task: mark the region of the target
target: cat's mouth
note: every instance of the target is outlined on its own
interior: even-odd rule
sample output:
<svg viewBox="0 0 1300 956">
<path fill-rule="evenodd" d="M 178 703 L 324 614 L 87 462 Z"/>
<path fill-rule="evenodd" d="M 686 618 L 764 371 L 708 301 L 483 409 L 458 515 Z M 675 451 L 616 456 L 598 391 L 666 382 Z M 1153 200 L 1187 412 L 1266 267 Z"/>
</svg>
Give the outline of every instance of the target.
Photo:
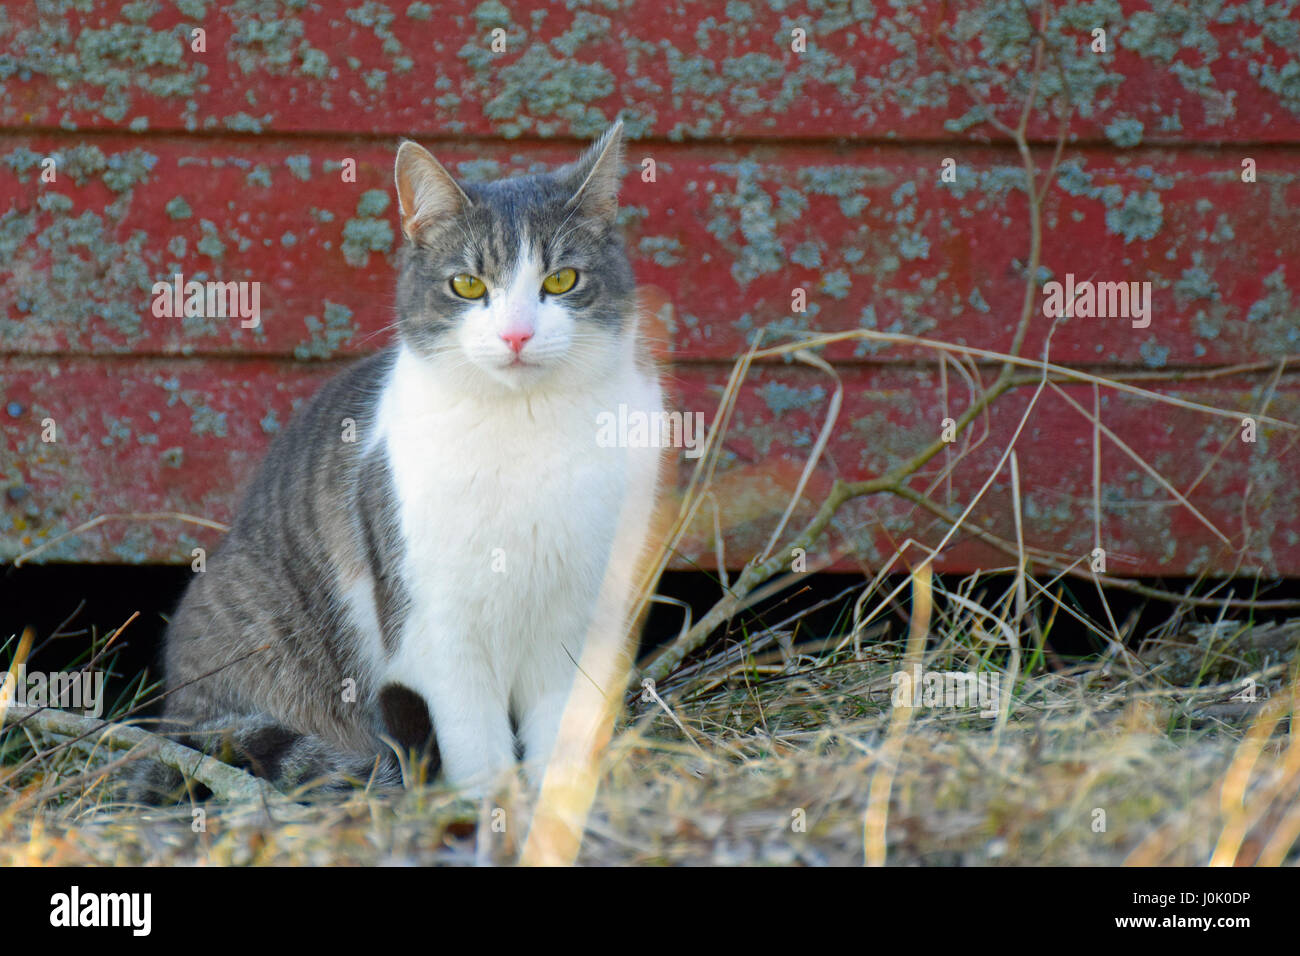
<svg viewBox="0 0 1300 956">
<path fill-rule="evenodd" d="M 549 374 L 553 368 L 553 362 L 546 355 L 533 355 L 526 352 L 522 355 L 513 353 L 507 355 L 499 353 L 489 356 L 483 356 L 475 363 L 485 372 L 497 378 L 501 383 L 516 387 L 534 382 Z"/>
<path fill-rule="evenodd" d="M 502 367 L 508 369 L 533 368 L 538 367 L 539 363 L 531 360 L 515 353 L 502 363 Z"/>
</svg>

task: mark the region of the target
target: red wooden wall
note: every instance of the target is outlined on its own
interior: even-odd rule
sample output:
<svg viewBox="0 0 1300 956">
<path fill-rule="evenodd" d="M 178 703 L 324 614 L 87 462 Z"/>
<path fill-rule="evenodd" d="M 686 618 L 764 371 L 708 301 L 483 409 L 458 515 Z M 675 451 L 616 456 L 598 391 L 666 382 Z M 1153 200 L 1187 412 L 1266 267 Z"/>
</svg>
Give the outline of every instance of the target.
<svg viewBox="0 0 1300 956">
<path fill-rule="evenodd" d="M 1008 348 L 1024 290 L 1028 212 L 1017 150 L 978 116 L 972 85 L 1010 122 L 1028 75 L 1028 33 L 1019 3 L 749 2 L 319 2 L 15 2 L 0 15 L 0 561 L 8 561 L 102 513 L 171 511 L 228 521 L 241 483 L 296 404 L 345 361 L 386 343 L 392 318 L 396 223 L 390 169 L 399 136 L 415 137 L 470 180 L 567 160 L 620 111 L 633 138 L 622 209 L 637 276 L 672 299 L 674 408 L 713 413 L 731 363 L 763 326 L 771 342 L 801 331 L 873 328 L 995 350 Z M 1044 201 L 1043 277 L 1152 282 L 1152 324 L 1136 330 L 1128 319 L 1071 319 L 1052 335 L 1051 360 L 1103 374 L 1185 374 L 1136 383 L 1194 401 L 1300 424 L 1300 290 L 1300 11 L 1279 3 L 1056 2 L 1046 36 L 1057 56 L 1039 84 L 1052 99 L 1028 123 L 1040 165 L 1049 162 L 1063 77 L 1074 113 L 1059 179 Z M 1232 542 L 1226 544 L 1105 438 L 1101 457 L 1101 529 L 1111 571 L 1134 574 L 1251 571 L 1300 575 L 1300 461 L 1294 429 L 1262 425 L 1257 443 L 1239 441 L 1239 421 L 1102 390 L 1102 419 Z M 739 565 L 765 542 L 816 438 L 833 385 L 822 372 L 773 360 L 746 380 L 716 482 L 728 564 Z M 834 478 L 868 479 L 929 442 L 969 402 L 965 385 L 950 368 L 945 395 L 932 352 L 872 343 L 828 348 L 846 389 L 838 427 L 806 496 L 816 501 Z M 1094 543 L 1093 425 L 1050 391 L 1041 398 L 1018 441 L 1026 538 L 1036 546 L 1077 557 Z M 43 551 L 37 561 L 180 562 L 217 532 L 175 521 L 108 521 Z M 262 327 L 251 331 L 228 319 L 155 319 L 149 287 L 179 271 L 188 279 L 261 282 Z M 909 534 L 934 543 L 944 528 L 902 500 L 876 499 L 848 507 L 825 544 L 874 565 Z M 963 461 L 939 496 L 959 512 L 987 477 L 1018 423 L 1031 390 L 1021 388 L 994 408 L 988 440 Z M 1014 537 L 1005 472 L 972 516 L 983 527 Z M 1003 565 L 1007 559 L 961 535 L 944 558 L 950 568 Z M 712 514 L 691 535 L 678 567 L 713 563 Z M 1050 322 L 1038 314 L 1024 354 L 1040 356 Z M 808 312 L 791 314 L 792 288 L 808 290 Z M 56 157 L 57 181 L 41 181 L 41 159 Z M 1107 30 L 1106 52 L 1090 50 L 1092 28 Z M 636 175 L 647 156 L 657 163 L 654 183 Z M 342 160 L 356 160 L 357 182 L 341 181 Z M 945 158 L 956 160 L 957 182 L 940 181 Z M 42 442 L 42 420 L 56 421 L 57 442 Z M 791 50 L 792 30 L 806 30 L 806 51 Z M 190 49 L 193 28 L 205 30 L 205 52 Z M 1091 386 L 1066 387 L 1088 409 Z M 1255 161 L 1256 182 L 1241 181 L 1244 159 Z"/>
</svg>

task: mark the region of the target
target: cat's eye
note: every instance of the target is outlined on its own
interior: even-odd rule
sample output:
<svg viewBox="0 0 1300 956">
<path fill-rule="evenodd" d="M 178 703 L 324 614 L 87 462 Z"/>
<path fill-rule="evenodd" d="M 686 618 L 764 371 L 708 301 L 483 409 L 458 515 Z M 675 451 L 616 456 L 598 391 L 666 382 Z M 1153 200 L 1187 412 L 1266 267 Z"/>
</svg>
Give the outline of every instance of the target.
<svg viewBox="0 0 1300 956">
<path fill-rule="evenodd" d="M 462 273 L 454 275 L 451 280 L 451 285 L 454 292 L 462 298 L 473 300 L 482 298 L 486 291 L 485 283 L 476 276 Z"/>
<path fill-rule="evenodd" d="M 547 276 L 542 283 L 544 291 L 553 295 L 563 294 L 573 288 L 577 279 L 577 272 L 571 268 L 563 268 Z"/>
</svg>

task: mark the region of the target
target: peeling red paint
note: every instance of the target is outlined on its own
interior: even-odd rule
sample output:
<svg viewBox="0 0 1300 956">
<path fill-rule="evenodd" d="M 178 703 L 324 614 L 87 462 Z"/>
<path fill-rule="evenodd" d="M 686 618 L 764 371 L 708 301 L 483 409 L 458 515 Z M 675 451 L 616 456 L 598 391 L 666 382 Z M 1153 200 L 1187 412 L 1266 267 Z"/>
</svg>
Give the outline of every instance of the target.
<svg viewBox="0 0 1300 956">
<path fill-rule="evenodd" d="M 981 124 L 933 38 L 942 34 L 958 63 L 977 66 L 1003 116 L 1025 81 L 1018 7 L 995 3 L 703 2 L 651 7 L 639 0 L 585 6 L 542 2 L 529 14 L 496 3 L 316 5 L 104 2 L 88 13 L 11 3 L 0 80 L 0 562 L 106 512 L 178 511 L 225 522 L 272 434 L 339 363 L 381 347 L 391 332 L 396 224 L 390 172 L 398 135 L 419 135 L 459 176 L 491 177 L 568 160 L 618 112 L 633 138 L 621 212 L 636 274 L 674 314 L 662 332 L 680 410 L 713 413 L 732 361 L 764 329 L 764 342 L 864 327 L 995 350 L 1008 348 L 1022 305 L 1029 238 L 1020 156 Z M 1098 4 L 1061 3 L 1047 33 L 1071 65 L 1075 114 L 1057 182 L 1046 196 L 1041 279 L 1151 283 L 1151 325 L 1135 329 L 1131 317 L 1075 318 L 1054 329 L 1051 360 L 1108 374 L 1146 369 L 1181 374 L 1249 363 L 1253 372 L 1157 386 L 1205 403 L 1242 412 L 1262 407 L 1273 363 L 1283 369 L 1268 414 L 1300 423 L 1300 387 L 1288 364 L 1300 349 L 1300 77 L 1295 10 L 1222 0 L 1185 7 L 1121 0 L 1105 56 L 1087 49 Z M 1103 440 L 1100 533 L 1111 573 L 1183 575 L 1204 571 L 1300 575 L 1300 509 L 1295 432 L 1261 427 L 1257 444 L 1240 441 L 1240 422 L 1104 391 L 1103 419 L 1231 540 L 1229 547 L 1129 459 Z M 754 368 L 742 392 L 717 477 L 728 563 L 737 567 L 765 545 L 819 430 L 831 384 L 823 375 L 777 362 Z M 824 349 L 844 379 L 845 409 L 795 523 L 840 479 L 870 479 L 930 442 L 967 398 L 955 372 L 942 401 L 932 352 L 860 340 Z M 1049 391 L 1017 444 L 1028 543 L 1076 559 L 1093 548 L 1092 426 Z M 38 560 L 187 562 L 192 547 L 215 545 L 216 532 L 180 522 L 109 522 L 42 552 Z M 944 528 L 906 502 L 879 497 L 848 505 L 827 542 L 856 547 L 838 567 L 875 566 L 909 535 L 934 545 Z M 262 322 L 154 316 L 151 286 L 174 277 L 260 283 Z M 958 512 L 983 483 L 1015 429 L 1028 389 L 998 403 L 987 440 L 954 473 L 950 502 Z M 1002 537 L 1014 537 L 1005 472 L 972 517 Z M 963 535 L 942 556 L 948 569 L 1003 566 L 1007 557 Z M 675 567 L 713 564 L 712 516 L 685 541 Z M 1049 326 L 1039 296 L 1024 354 L 1041 355 Z M 1048 144 L 1057 122 L 1043 109 L 1028 129 Z M 182 43 L 196 24 L 208 31 L 203 55 Z M 808 28 L 808 52 L 789 49 L 793 28 Z M 39 178 L 45 156 L 58 156 L 56 182 Z M 356 160 L 356 182 L 343 182 L 338 162 Z M 1073 398 L 1091 408 L 1091 387 L 1069 386 Z M 55 420 L 58 441 L 41 441 L 43 419 Z M 947 457 L 941 454 L 916 482 L 921 489 Z M 792 311 L 794 290 L 807 292 L 807 312 Z M 498 26 L 507 50 L 487 49 Z M 694 462 L 679 460 L 678 488 Z"/>
<path fill-rule="evenodd" d="M 238 496 L 279 424 L 336 369 L 333 365 L 247 359 L 186 360 L 0 359 L 4 454 L 0 462 L 0 560 L 6 560 L 104 512 L 177 511 L 224 523 L 232 517 Z M 1294 532 L 1300 455 L 1294 433 L 1261 424 L 1257 444 L 1242 443 L 1238 420 L 1159 404 L 1134 396 L 1108 396 L 1103 405 L 1103 421 L 1179 489 L 1192 487 L 1208 457 L 1224 448 L 1216 467 L 1196 485 L 1195 505 L 1239 548 L 1248 529 L 1240 570 L 1282 574 L 1300 568 L 1300 536 Z M 753 376 L 742 390 L 715 481 L 729 559 L 738 561 L 761 549 L 786 504 L 824 418 L 831 382 L 817 372 L 781 367 Z M 937 438 L 944 417 L 961 413 L 966 396 L 953 393 L 946 406 L 933 371 L 848 366 L 842 370 L 846 401 L 834 436 L 804 498 L 818 502 L 836 477 L 854 482 L 874 477 Z M 1182 575 L 1230 565 L 1236 558 L 1194 515 L 1161 490 L 1129 459 L 1103 439 L 1101 529 L 1110 569 L 1119 573 Z M 1047 394 L 1017 444 L 1028 544 L 1077 558 L 1093 549 L 1092 432 L 1089 424 L 1057 397 Z M 214 547 L 218 533 L 180 522 L 118 522 L 102 525 L 43 554 L 44 560 L 188 561 L 193 546 Z M 908 535 L 934 546 L 945 529 L 904 501 L 878 496 L 847 507 L 826 547 L 857 546 L 861 561 L 874 565 Z M 942 485 L 934 497 L 959 512 L 984 482 L 1015 429 L 1031 388 L 1009 395 L 992 415 L 990 438 L 954 471 L 951 501 Z M 720 399 L 719 375 L 710 365 L 675 368 L 671 409 L 703 413 L 710 424 Z M 1004 469 L 971 520 L 1006 539 L 1014 539 L 1009 476 Z M 1180 385 L 1162 389 L 1184 399 L 1249 410 L 1258 405 L 1257 388 Z M 945 567 L 1001 566 L 1010 559 L 963 534 L 944 555 Z M 692 530 L 674 566 L 712 565 L 711 520 Z M 1271 415 L 1300 420 L 1300 384 L 1290 378 L 1270 406 Z M 696 462 L 675 449 L 677 487 L 684 487 Z M 912 485 L 925 488 L 947 459 L 942 453 Z M 48 417 L 57 423 L 57 442 L 41 442 L 41 422 Z M 1091 408 L 1090 386 L 1069 386 L 1074 401 Z M 838 566 L 855 566 L 851 553 Z M 812 514 L 807 504 L 795 519 Z"/>
<path fill-rule="evenodd" d="M 35 167 L 20 175 L 0 166 L 0 199 L 11 211 L 3 232 L 28 229 L 0 283 L 0 345 L 22 352 L 300 355 L 365 354 L 390 322 L 397 227 L 391 193 L 392 145 L 163 140 L 147 146 L 155 165 L 132 188 L 114 193 L 99 175 L 41 184 Z M 1000 349 L 1008 347 L 1023 299 L 1027 212 L 1020 170 L 1006 150 L 964 150 L 952 185 L 939 181 L 944 149 L 881 146 L 844 151 L 656 146 L 657 182 L 630 175 L 622 195 L 630 254 L 640 280 L 672 290 L 677 309 L 674 349 L 680 358 L 730 360 L 765 326 L 776 332 L 872 328 Z M 1300 353 L 1300 258 L 1300 235 L 1291 225 L 1300 209 L 1300 163 L 1274 152 L 1262 158 L 1257 183 L 1242 183 L 1232 155 L 1143 150 L 1122 155 L 1072 150 L 1045 209 L 1044 277 L 1152 283 L 1152 322 L 1141 331 L 1124 319 L 1076 319 L 1055 331 L 1052 357 L 1075 364 L 1172 366 L 1239 363 Z M 150 315 L 153 282 L 171 282 L 177 270 L 187 278 L 261 283 L 262 327 L 251 331 L 228 319 L 192 323 Z M 550 146 L 525 153 L 499 145 L 480 150 L 452 146 L 438 152 L 451 169 L 509 171 L 570 159 L 573 149 Z M 22 149 L 41 157 L 68 146 L 66 138 L 0 138 L 0 158 Z M 141 149 L 132 138 L 95 139 L 107 161 Z M 69 226 L 90 217 L 103 231 L 92 245 L 67 238 Z M 51 273 L 72 263 L 86 263 L 82 282 L 50 283 Z M 325 164 L 356 158 L 359 181 L 345 184 Z M 343 333 L 324 343 L 325 309 L 339 308 Z M 1038 355 L 1049 323 L 1039 315 L 1026 347 Z M 881 353 L 844 345 L 829 352 L 834 359 L 868 358 Z M 806 290 L 807 312 L 792 313 L 793 289 Z M 103 269 L 136 279 L 96 286 Z M 370 250 L 355 237 L 376 235 Z"/>
<path fill-rule="evenodd" d="M 523 11 L 497 2 L 311 4 L 186 2 L 146 8 L 119 0 L 95 3 L 92 13 L 44 10 L 35 0 L 21 0 L 6 6 L 9 43 L 22 69 L 5 81 L 0 118 L 8 126 L 115 128 L 137 121 L 150 130 L 408 134 L 448 136 L 589 136 L 620 109 L 635 122 L 635 131 L 662 137 L 948 139 L 974 104 L 955 82 L 937 36 L 958 64 L 1024 74 L 1003 58 L 1024 49 L 1029 33 L 1005 4 L 974 2 L 895 4 L 800 0 L 780 3 L 617 0 L 592 5 L 540 0 Z M 1147 0 L 1123 0 L 1115 4 L 1060 3 L 1048 36 L 1075 68 L 1078 136 L 1101 141 L 1116 120 L 1141 123 L 1146 141 L 1296 141 L 1300 136 L 1300 107 L 1289 87 L 1295 12 L 1280 4 L 1209 2 L 1172 6 Z M 1055 135 L 1054 120 L 1043 116 L 1030 130 L 1041 139 Z M 1108 30 L 1106 52 L 1092 53 L 1092 29 Z M 190 50 L 195 27 L 206 30 L 206 52 Z M 89 28 L 106 31 L 93 45 L 74 41 Z M 806 52 L 794 52 L 795 28 L 806 31 Z M 145 81 L 114 84 L 113 68 Z M 495 28 L 506 47 L 492 51 Z M 57 52 L 57 68 L 40 62 Z"/>
</svg>

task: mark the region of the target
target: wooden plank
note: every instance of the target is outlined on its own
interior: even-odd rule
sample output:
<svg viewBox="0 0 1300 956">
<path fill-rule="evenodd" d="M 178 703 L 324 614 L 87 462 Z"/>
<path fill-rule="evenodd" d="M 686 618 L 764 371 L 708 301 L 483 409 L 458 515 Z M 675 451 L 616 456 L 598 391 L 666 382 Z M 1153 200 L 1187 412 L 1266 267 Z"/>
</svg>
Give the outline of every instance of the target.
<svg viewBox="0 0 1300 956">
<path fill-rule="evenodd" d="M 934 38 L 944 36 L 955 62 L 982 83 L 998 77 L 988 95 L 995 104 L 1006 100 L 998 84 L 1025 85 L 1031 35 L 1018 3 L 976 2 L 867 3 L 860 0 L 675 0 L 537 1 L 526 14 L 498 2 L 358 2 L 355 6 L 267 0 L 79 3 L 17 0 L 6 5 L 5 54 L 0 60 L 0 123 L 8 127 L 265 132 L 409 133 L 442 136 L 590 136 L 621 109 L 637 135 L 675 138 L 755 138 L 968 139 L 973 105 Z M 1047 32 L 1051 50 L 1059 50 L 1079 118 L 1074 131 L 1084 140 L 1130 142 L 1300 142 L 1300 96 L 1296 90 L 1297 12 L 1291 5 L 1229 0 L 1181 4 L 1152 0 L 1121 0 L 1111 3 L 1059 2 Z M 1093 54 L 1091 30 L 1108 29 L 1107 52 Z M 1034 136 L 1050 139 L 1056 127 L 1048 117 L 1032 126 Z M 807 31 L 806 52 L 791 50 L 795 28 Z M 190 49 L 195 27 L 206 30 L 204 52 Z M 503 30 L 504 49 L 491 48 L 495 29 Z M 1053 89 L 1055 69 L 1041 88 Z"/>
<path fill-rule="evenodd" d="M 0 560 L 5 560 L 105 512 L 177 511 L 225 522 L 273 433 L 289 420 L 294 406 L 337 369 L 332 363 L 156 359 L 0 358 Z M 1108 391 L 1102 399 L 1102 421 L 1186 496 L 1234 545 L 1230 548 L 1138 466 L 1103 438 L 1100 533 L 1110 570 L 1125 574 L 1194 574 L 1203 571 L 1300 575 L 1300 461 L 1295 432 L 1261 426 L 1256 444 L 1242 443 L 1237 416 L 1222 418 Z M 729 565 L 737 567 L 762 547 L 784 508 L 822 424 L 832 383 L 819 373 L 798 368 L 766 368 L 745 382 L 714 485 Z M 968 399 L 955 380 L 947 402 L 932 370 L 858 367 L 843 369 L 844 409 L 825 455 L 808 486 L 807 502 L 820 501 L 833 479 L 860 480 L 878 475 L 936 438 L 944 417 L 957 414 Z M 1093 548 L 1092 427 L 1050 391 L 1040 399 L 1017 442 L 1027 542 L 1075 557 Z M 217 533 L 177 522 L 114 522 L 101 525 L 42 553 L 41 561 L 187 562 L 192 547 L 216 545 Z M 935 545 L 945 529 L 900 500 L 879 497 L 847 506 L 828 540 L 836 547 L 855 546 L 864 566 L 875 566 L 909 535 Z M 994 408 L 988 439 L 958 462 L 950 491 L 941 483 L 933 496 L 959 512 L 987 478 L 1018 424 L 1032 390 L 1021 389 Z M 726 368 L 695 365 L 673 369 L 671 408 L 713 418 Z M 1265 378 L 1163 385 L 1168 394 L 1238 410 L 1258 409 Z M 1008 476 L 1003 470 L 971 519 L 1005 538 L 1014 538 Z M 944 568 L 1001 567 L 1006 557 L 962 535 L 944 555 Z M 712 565 L 712 514 L 707 508 L 674 566 Z M 1300 423 L 1300 380 L 1286 375 L 1268 405 L 1269 414 Z M 675 485 L 683 488 L 694 464 L 680 448 L 675 454 Z M 1081 384 L 1066 391 L 1085 408 L 1092 408 L 1091 387 Z M 54 419 L 58 441 L 42 442 L 42 421 Z M 917 488 L 932 480 L 947 456 L 941 453 Z M 796 526 L 810 513 L 808 504 L 795 515 Z M 829 555 L 813 553 L 812 565 Z"/>
<path fill-rule="evenodd" d="M 0 351 L 27 353 L 252 354 L 310 359 L 366 352 L 385 341 L 392 316 L 396 223 L 391 181 L 392 144 L 357 141 L 38 136 L 6 136 L 0 150 L 0 273 Z M 945 148 L 695 147 L 658 145 L 646 152 L 658 163 L 655 183 L 629 174 L 622 194 L 630 249 L 640 281 L 667 289 L 678 310 L 673 342 L 679 359 L 732 359 L 765 325 L 786 332 L 875 328 L 995 349 L 1007 348 L 1023 296 L 1022 264 L 1028 259 L 1027 206 L 1014 151 L 977 147 L 959 152 L 955 184 L 939 181 Z M 1044 277 L 1151 283 L 1151 326 L 1135 330 L 1132 319 L 1072 319 L 1053 334 L 1051 355 L 1064 363 L 1175 366 L 1249 362 L 1300 353 L 1300 295 L 1290 289 L 1300 273 L 1300 234 L 1291 225 L 1300 209 L 1300 150 L 1261 153 L 1258 182 L 1241 182 L 1236 151 L 1071 150 L 1045 210 Z M 151 286 L 178 273 L 189 279 L 259 282 L 262 326 L 246 330 L 234 319 L 153 317 Z M 488 177 L 571 159 L 572 146 L 448 146 L 438 152 L 461 176 Z M 909 357 L 907 352 L 845 346 L 829 354 L 839 360 Z M 53 184 L 39 181 L 40 160 L 55 155 L 62 170 Z M 1039 314 L 1027 347 L 1038 355 L 1050 323 Z M 335 163 L 355 158 L 358 182 L 344 183 Z M 807 313 L 792 314 L 792 288 L 808 292 Z"/>
</svg>

